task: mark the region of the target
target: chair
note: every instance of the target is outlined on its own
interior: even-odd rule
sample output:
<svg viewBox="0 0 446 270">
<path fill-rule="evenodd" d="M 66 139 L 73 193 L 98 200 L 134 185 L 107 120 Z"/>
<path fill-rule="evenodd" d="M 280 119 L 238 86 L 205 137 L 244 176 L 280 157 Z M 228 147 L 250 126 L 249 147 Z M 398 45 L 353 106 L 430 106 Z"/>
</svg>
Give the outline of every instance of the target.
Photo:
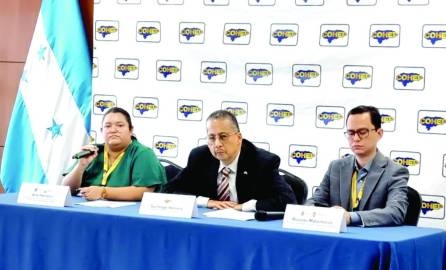
<svg viewBox="0 0 446 270">
<path fill-rule="evenodd" d="M 410 225 L 417 226 L 421 209 L 422 205 L 422 199 L 418 191 L 408 186 L 408 189 L 407 194 L 409 203 L 406 214 L 404 222 L 405 225 Z"/>
<path fill-rule="evenodd" d="M 165 159 L 159 159 L 159 162 L 164 166 L 166 174 L 167 180 L 168 182 L 172 180 L 178 173 L 180 173 L 183 168 L 177 164 L 169 160 Z"/>
<path fill-rule="evenodd" d="M 296 197 L 297 203 L 301 205 L 304 204 L 307 198 L 308 193 L 308 189 L 306 184 L 304 180 L 303 180 L 297 176 L 285 170 L 281 169 L 279 169 L 279 174 L 283 176 L 286 181 L 290 186 L 294 193 Z"/>
</svg>

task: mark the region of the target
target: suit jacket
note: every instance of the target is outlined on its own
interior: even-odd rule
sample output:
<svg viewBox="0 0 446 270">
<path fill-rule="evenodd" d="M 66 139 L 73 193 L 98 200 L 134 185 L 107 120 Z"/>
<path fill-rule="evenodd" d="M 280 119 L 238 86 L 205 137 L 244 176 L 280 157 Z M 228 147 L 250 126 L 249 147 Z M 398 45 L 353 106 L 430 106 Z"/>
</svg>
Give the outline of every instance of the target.
<svg viewBox="0 0 446 270">
<path fill-rule="evenodd" d="M 278 168 L 280 164 L 280 158 L 276 155 L 256 147 L 250 142 L 244 139 L 242 143 L 241 150 L 237 166 L 236 185 L 237 195 L 239 203 L 244 203 L 252 199 L 257 199 L 256 210 L 275 211 L 283 211 L 287 203 L 296 203 L 296 199 L 290 187 L 278 172 Z M 220 161 L 213 157 L 208 147 L 205 145 L 196 148 L 192 150 L 189 156 L 187 166 L 173 179 L 164 187 L 164 192 L 174 193 L 191 194 L 198 196 L 208 197 L 213 200 L 217 200 L 217 178 Z"/>
<path fill-rule="evenodd" d="M 371 166 L 366 178 L 363 195 L 356 212 L 360 215 L 364 226 L 372 226 L 399 225 L 403 223 L 408 205 L 407 190 L 407 184 L 409 176 L 407 169 L 384 156 L 378 151 Z M 341 206 L 348 211 L 352 211 L 351 200 L 351 183 L 355 159 L 354 154 L 331 162 L 327 171 L 320 185 L 315 192 L 313 198 L 309 199 L 307 204 L 330 207 L 336 205 Z"/>
</svg>

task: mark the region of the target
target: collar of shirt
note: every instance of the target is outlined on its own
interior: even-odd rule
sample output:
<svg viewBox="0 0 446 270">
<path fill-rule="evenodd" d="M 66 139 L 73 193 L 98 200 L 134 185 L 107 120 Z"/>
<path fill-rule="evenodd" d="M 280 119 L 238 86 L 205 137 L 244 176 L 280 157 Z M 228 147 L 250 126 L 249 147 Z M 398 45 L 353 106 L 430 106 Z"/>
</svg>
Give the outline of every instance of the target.
<svg viewBox="0 0 446 270">
<path fill-rule="evenodd" d="M 220 174 L 221 170 L 225 167 L 229 167 L 227 168 L 231 169 L 231 176 L 232 174 L 236 175 L 237 171 L 237 166 L 240 154 L 240 152 L 239 152 L 236 157 L 230 164 L 226 166 L 220 161 L 220 163 L 218 171 Z"/>
</svg>

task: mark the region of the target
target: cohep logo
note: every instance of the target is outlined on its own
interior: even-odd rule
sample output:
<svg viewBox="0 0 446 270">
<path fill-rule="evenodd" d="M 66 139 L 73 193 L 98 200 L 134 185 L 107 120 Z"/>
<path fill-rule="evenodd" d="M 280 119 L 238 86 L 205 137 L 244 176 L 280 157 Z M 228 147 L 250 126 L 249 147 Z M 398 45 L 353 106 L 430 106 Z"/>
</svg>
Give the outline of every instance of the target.
<svg viewBox="0 0 446 270">
<path fill-rule="evenodd" d="M 182 5 L 184 4 L 184 0 L 158 0 L 158 4 L 161 5 Z"/>
<path fill-rule="evenodd" d="M 344 107 L 330 106 L 317 106 L 316 109 L 316 127 L 321 128 L 341 129 L 344 128 L 345 109 Z"/>
<path fill-rule="evenodd" d="M 324 5 L 324 0 L 295 0 L 295 4 L 298 6 L 320 6 Z"/>
<path fill-rule="evenodd" d="M 226 44 L 233 45 L 231 44 L 238 45 L 247 45 L 250 43 L 251 29 L 251 24 L 247 23 L 241 23 L 235 24 L 231 23 L 227 23 L 224 27 L 223 43 Z"/>
<path fill-rule="evenodd" d="M 420 217 L 424 218 L 439 219 L 444 219 L 445 217 L 445 197 L 443 196 L 429 195 L 422 195 L 422 203 Z"/>
<path fill-rule="evenodd" d="M 422 43 L 423 47 L 434 48 L 446 48 L 446 25 L 424 25 L 423 28 L 423 36 Z"/>
<path fill-rule="evenodd" d="M 115 59 L 115 78 L 120 79 L 138 79 L 139 75 L 139 59 L 122 59 L 119 58 Z"/>
<path fill-rule="evenodd" d="M 244 102 L 227 101 L 223 101 L 221 105 L 221 110 L 226 110 L 232 113 L 236 117 L 239 124 L 245 124 L 247 123 L 248 113 L 248 103 Z"/>
<path fill-rule="evenodd" d="M 391 132 L 395 131 L 396 123 L 396 111 L 395 109 L 379 108 L 379 111 L 381 115 L 381 128 L 385 131 Z"/>
<path fill-rule="evenodd" d="M 293 46 L 297 45 L 298 39 L 298 25 L 296 24 L 271 24 L 270 43 L 271 45 L 276 46 Z"/>
<path fill-rule="evenodd" d="M 266 121 L 268 125 L 289 126 L 293 126 L 294 124 L 294 105 L 290 104 L 278 104 L 270 103 L 268 104 L 267 105 L 267 121 Z"/>
<path fill-rule="evenodd" d="M 372 24 L 370 27 L 370 32 L 369 47 L 399 47 L 400 41 L 400 25 L 390 24 L 387 25 L 383 24 Z"/>
<path fill-rule="evenodd" d="M 107 109 L 118 106 L 117 105 L 117 100 L 116 96 L 112 95 L 101 95 L 97 94 L 99 95 L 94 95 L 93 102 L 93 113 L 96 114 L 103 115 Z"/>
<path fill-rule="evenodd" d="M 425 67 L 408 67 L 396 66 L 394 72 L 394 88 L 398 90 L 424 90 L 425 80 Z"/>
<path fill-rule="evenodd" d="M 99 73 L 99 61 L 97 57 L 93 57 L 92 64 L 92 77 L 94 78 L 98 77 Z"/>
<path fill-rule="evenodd" d="M 429 0 L 398 0 L 398 4 L 401 5 L 405 6 L 404 5 L 408 6 L 410 5 L 414 6 L 419 5 L 429 5 Z"/>
<path fill-rule="evenodd" d="M 197 22 L 198 23 L 190 22 L 182 22 L 179 26 L 179 42 L 181 43 L 198 44 L 203 44 L 205 39 L 205 23 Z"/>
<path fill-rule="evenodd" d="M 247 63 L 245 66 L 245 83 L 247 84 L 258 85 L 271 85 L 273 82 L 273 68 L 272 64 L 262 63 Z"/>
<path fill-rule="evenodd" d="M 301 145 L 291 144 L 289 147 L 289 161 L 288 159 L 289 166 L 298 167 L 304 167 L 315 168 L 317 164 L 317 146 L 309 145 Z"/>
<path fill-rule="evenodd" d="M 171 60 L 159 60 L 158 59 L 156 68 L 157 74 L 157 80 L 164 81 L 181 81 L 181 61 Z"/>
<path fill-rule="evenodd" d="M 346 88 L 364 88 L 368 89 L 372 87 L 373 67 L 371 66 L 363 66 L 345 65 L 343 71 L 344 72 L 343 77 L 343 87 Z"/>
<path fill-rule="evenodd" d="M 177 102 L 177 119 L 179 120 L 194 121 L 201 121 L 202 119 L 202 115 L 203 101 L 201 100 L 195 100 L 179 99 Z"/>
<path fill-rule="evenodd" d="M 248 3 L 251 6 L 274 6 L 275 4 L 275 0 L 249 0 Z"/>
<path fill-rule="evenodd" d="M 225 6 L 229 5 L 229 0 L 204 0 L 204 5 L 213 6 Z"/>
<path fill-rule="evenodd" d="M 321 82 L 321 66 L 319 65 L 303 64 L 295 64 L 292 68 L 292 81 L 294 86 L 315 87 L 319 87 Z"/>
<path fill-rule="evenodd" d="M 320 46 L 326 46 L 343 47 L 348 46 L 349 34 L 349 25 L 347 24 L 337 24 L 339 25 L 333 24 L 335 25 L 322 24 L 320 28 Z"/>
<path fill-rule="evenodd" d="M 420 110 L 418 113 L 418 133 L 437 134 L 446 134 L 446 111 L 436 111 L 424 110 Z"/>
<path fill-rule="evenodd" d="M 405 167 L 409 170 L 409 174 L 412 175 L 420 175 L 421 155 L 419 152 L 397 151 L 391 151 L 390 156 L 391 159 L 395 162 Z"/>
<path fill-rule="evenodd" d="M 177 137 L 165 136 L 161 136 L 155 135 L 153 138 L 153 147 L 152 147 L 154 151 L 157 156 L 166 157 L 177 157 L 178 153 L 178 139 Z"/>
<path fill-rule="evenodd" d="M 201 82 L 208 83 L 224 83 L 226 82 L 227 72 L 227 64 L 224 62 L 210 62 L 205 61 L 201 62 L 201 73 L 200 78 Z"/>
<path fill-rule="evenodd" d="M 95 39 L 98 41 L 115 41 L 119 40 L 119 21 L 99 20 L 95 22 Z"/>
<path fill-rule="evenodd" d="M 352 150 L 350 149 L 352 148 L 346 147 L 340 147 L 339 150 L 339 158 L 344 158 L 349 156 L 353 154 Z"/>
<path fill-rule="evenodd" d="M 138 21 L 136 25 L 136 40 L 139 42 L 153 42 L 157 43 L 161 41 L 161 26 L 160 22 L 156 21 Z"/>
<path fill-rule="evenodd" d="M 158 98 L 152 97 L 135 97 L 133 103 L 133 116 L 137 117 L 148 118 L 157 118 L 158 116 L 159 103 Z"/>
<path fill-rule="evenodd" d="M 372 6 L 376 5 L 376 0 L 347 0 L 347 5 L 354 6 Z"/>
<path fill-rule="evenodd" d="M 259 148 L 263 149 L 267 151 L 270 151 L 270 144 L 266 142 L 253 142 L 254 145 Z"/>
</svg>

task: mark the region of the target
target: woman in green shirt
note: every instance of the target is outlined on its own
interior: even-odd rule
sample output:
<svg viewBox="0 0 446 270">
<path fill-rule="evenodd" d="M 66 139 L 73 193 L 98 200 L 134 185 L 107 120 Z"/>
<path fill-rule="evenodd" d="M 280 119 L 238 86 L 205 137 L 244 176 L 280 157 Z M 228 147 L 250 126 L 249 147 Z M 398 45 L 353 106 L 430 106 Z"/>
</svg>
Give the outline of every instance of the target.
<svg viewBox="0 0 446 270">
<path fill-rule="evenodd" d="M 63 184 L 69 186 L 73 192 L 79 189 L 79 194 L 89 200 L 103 199 L 132 201 L 141 200 L 144 192 L 153 192 L 157 186 L 164 184 L 166 181 L 166 177 L 164 168 L 159 162 L 152 149 L 141 144 L 132 135 L 133 127 L 130 116 L 124 109 L 117 107 L 113 107 L 105 113 L 102 123 L 102 131 L 104 138 L 104 145 L 86 145 L 81 150 L 90 150 L 92 154 L 80 159 L 77 165 L 64 179 Z"/>
</svg>

